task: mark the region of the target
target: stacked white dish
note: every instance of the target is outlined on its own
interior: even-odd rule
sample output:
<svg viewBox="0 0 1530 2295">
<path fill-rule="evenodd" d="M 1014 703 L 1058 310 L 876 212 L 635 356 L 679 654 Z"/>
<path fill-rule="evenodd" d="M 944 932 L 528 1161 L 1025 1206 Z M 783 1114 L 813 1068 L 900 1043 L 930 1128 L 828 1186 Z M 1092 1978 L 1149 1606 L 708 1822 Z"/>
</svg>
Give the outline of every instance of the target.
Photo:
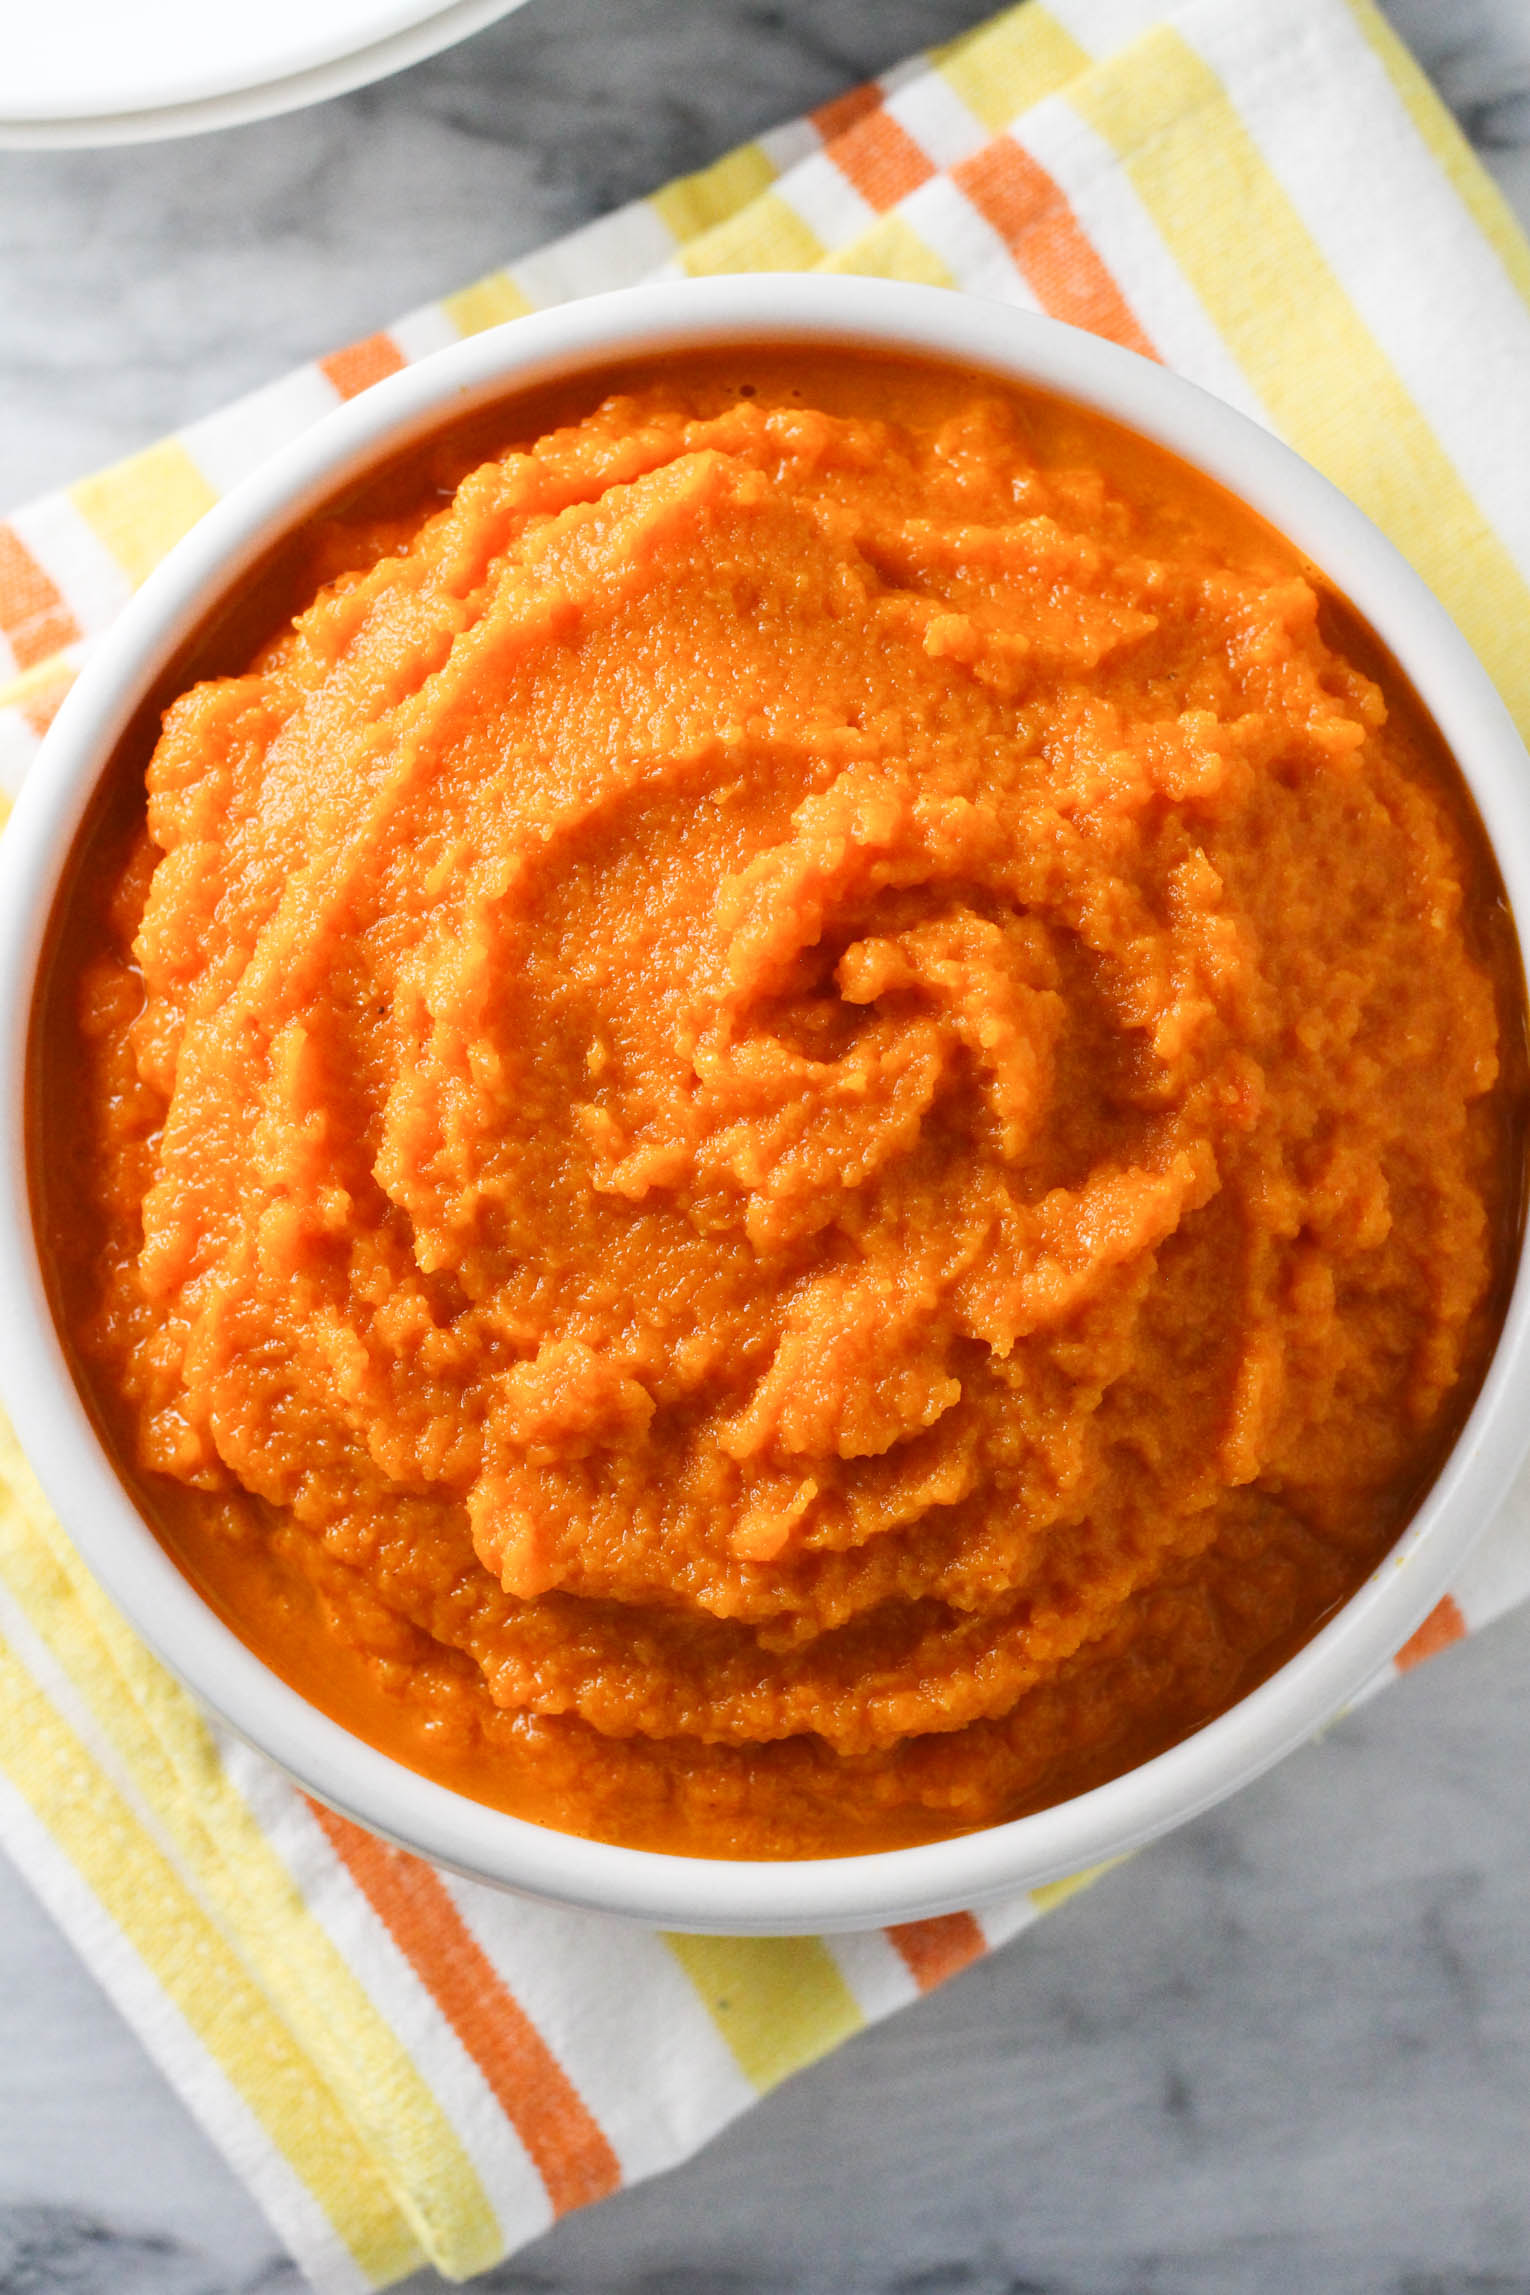
<svg viewBox="0 0 1530 2295">
<path fill-rule="evenodd" d="M 209 5 L 196 0 L 48 0 L 48 6 L 13 11 L 4 32 L 5 66 L 0 82 L 0 146 L 43 148 L 127 143 L 190 134 L 263 118 L 331 97 L 404 68 L 470 35 L 520 5 L 522 0 L 262 0 L 258 7 Z"/>
</svg>

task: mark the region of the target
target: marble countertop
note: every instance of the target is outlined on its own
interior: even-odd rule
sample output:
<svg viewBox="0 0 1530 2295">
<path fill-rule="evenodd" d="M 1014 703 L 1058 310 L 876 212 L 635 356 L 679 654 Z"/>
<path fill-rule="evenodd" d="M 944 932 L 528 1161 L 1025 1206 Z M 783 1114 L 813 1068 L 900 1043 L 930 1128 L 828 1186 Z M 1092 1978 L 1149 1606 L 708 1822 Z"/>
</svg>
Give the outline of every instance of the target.
<svg viewBox="0 0 1530 2295">
<path fill-rule="evenodd" d="M 1530 2295 L 1530 1614 L 1519 1615 L 1418 1673 L 1233 1802 L 1117 1870 L 1026 1938 L 773 2096 L 688 2167 L 568 2222 L 481 2284 L 538 2295 Z M 841 88 L 988 13 L 989 0 L 537 0 L 449 55 L 318 110 L 211 138 L 114 152 L 0 156 L 0 503 L 20 501 L 121 453 Z M 11 1869 L 0 1859 L 0 2295 L 247 2295 L 299 2285 L 259 2214 Z M 1526 223 L 1530 223 L 1530 14 L 1523 0 L 1385 0 Z"/>
</svg>

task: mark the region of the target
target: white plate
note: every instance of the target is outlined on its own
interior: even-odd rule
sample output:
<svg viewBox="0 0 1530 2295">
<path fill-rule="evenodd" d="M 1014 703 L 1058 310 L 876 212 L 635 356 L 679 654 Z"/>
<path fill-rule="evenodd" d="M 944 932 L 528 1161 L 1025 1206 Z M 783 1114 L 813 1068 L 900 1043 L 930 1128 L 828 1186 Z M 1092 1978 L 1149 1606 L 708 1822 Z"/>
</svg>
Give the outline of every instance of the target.
<svg viewBox="0 0 1530 2295">
<path fill-rule="evenodd" d="M 5 72 L 0 88 L 0 146 L 56 147 L 129 142 L 194 133 L 276 114 L 344 92 L 432 55 L 523 4 L 523 0 L 258 0 L 130 0 L 48 0 L 17 13 L 5 26 Z"/>
</svg>

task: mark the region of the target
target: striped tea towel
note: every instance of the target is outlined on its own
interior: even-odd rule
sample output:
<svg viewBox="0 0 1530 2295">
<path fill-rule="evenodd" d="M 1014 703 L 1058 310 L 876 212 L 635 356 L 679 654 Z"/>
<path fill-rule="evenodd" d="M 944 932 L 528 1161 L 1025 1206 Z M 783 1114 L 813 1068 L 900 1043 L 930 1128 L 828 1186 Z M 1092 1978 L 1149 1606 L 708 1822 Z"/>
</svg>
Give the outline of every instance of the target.
<svg viewBox="0 0 1530 2295">
<path fill-rule="evenodd" d="M 1530 733 L 1530 251 L 1423 79 L 1367 0 L 1029 0 L 981 30 L 287 379 L 0 524 L 0 620 L 13 681 L 0 699 L 0 775 L 14 788 L 89 641 L 199 513 L 274 446 L 372 380 L 462 335 L 535 307 L 643 277 L 754 268 L 872 270 L 1042 308 L 1167 362 L 1280 432 L 1385 526 L 1455 613 Z M 988 1911 L 837 1939 L 678 1939 L 520 1902 L 439 1874 L 309 1804 L 258 1758 L 220 1736 L 145 1653 L 82 1571 L 8 1436 L 0 1443 L 0 1836 L 173 2081 L 248 2181 L 316 2289 L 379 2287 L 428 2258 L 452 2276 L 477 2273 L 572 2208 L 683 2159 L 766 2088 L 1036 1919 L 1066 1885 Z M 1525 1481 L 1457 1587 L 1395 1662 L 1403 1667 L 1530 1595 L 1530 1480 Z"/>
</svg>

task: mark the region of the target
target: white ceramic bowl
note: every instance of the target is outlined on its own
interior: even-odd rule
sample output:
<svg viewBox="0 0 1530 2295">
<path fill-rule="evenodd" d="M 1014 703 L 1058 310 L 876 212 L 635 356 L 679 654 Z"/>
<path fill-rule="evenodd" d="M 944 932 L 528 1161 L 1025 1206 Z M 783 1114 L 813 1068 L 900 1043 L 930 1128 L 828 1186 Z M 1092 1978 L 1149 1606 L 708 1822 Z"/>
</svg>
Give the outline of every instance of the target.
<svg viewBox="0 0 1530 2295">
<path fill-rule="evenodd" d="M 870 1856 L 785 1863 L 726 1862 L 656 1855 L 560 1834 L 481 1806 L 403 1767 L 316 1711 L 267 1669 L 206 1608 L 142 1521 L 98 1443 L 56 1337 L 35 1249 L 26 1178 L 23 1103 L 33 983 L 57 884 L 96 781 L 130 717 L 176 649 L 279 535 L 373 465 L 449 421 L 514 392 L 625 358 L 730 341 L 827 340 L 933 355 L 1061 393 L 1123 422 L 1222 483 L 1285 533 L 1359 609 L 1405 669 L 1457 758 L 1482 815 L 1517 917 L 1530 920 L 1530 762 L 1484 670 L 1423 583 L 1367 519 L 1307 465 L 1238 413 L 1145 360 L 1055 322 L 941 291 L 857 278 L 768 276 L 665 285 L 575 303 L 473 338 L 369 390 L 286 448 L 203 520 L 156 572 L 98 648 L 56 721 L 0 846 L 0 1269 L 0 1386 L 31 1461 L 84 1558 L 150 1645 L 203 1702 L 326 1803 L 437 1862 L 503 1886 L 684 1929 L 765 1933 L 858 1927 L 979 1904 L 1077 1871 L 1148 1840 L 1227 1795 L 1310 1735 L 1382 1667 L 1444 1592 L 1530 1445 L 1530 1294 L 1522 1265 L 1499 1345 L 1475 1408 L 1443 1471 L 1396 1547 L 1336 1617 L 1270 1679 L 1188 1740 L 1123 1776 L 1061 1805 L 957 1839 Z"/>
</svg>

